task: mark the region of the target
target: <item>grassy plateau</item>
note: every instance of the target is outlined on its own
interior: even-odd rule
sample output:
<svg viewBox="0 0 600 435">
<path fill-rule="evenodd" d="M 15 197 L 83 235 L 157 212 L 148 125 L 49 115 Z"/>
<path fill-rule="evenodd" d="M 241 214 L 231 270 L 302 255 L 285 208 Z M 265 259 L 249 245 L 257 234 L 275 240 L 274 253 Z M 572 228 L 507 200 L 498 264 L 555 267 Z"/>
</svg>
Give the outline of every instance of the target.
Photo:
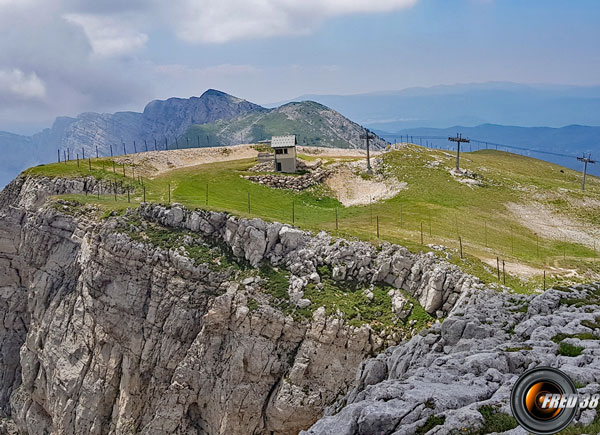
<svg viewBox="0 0 600 435">
<path fill-rule="evenodd" d="M 301 192 L 271 188 L 242 179 L 256 159 L 235 160 L 175 169 L 141 178 L 139 167 L 116 165 L 108 158 L 43 165 L 28 169 L 26 173 L 33 176 L 66 177 L 92 176 L 103 181 L 103 189 L 83 195 L 64 195 L 64 199 L 96 204 L 107 212 L 133 207 L 144 200 L 163 204 L 178 202 L 188 207 L 225 211 L 238 215 L 288 223 L 313 231 L 325 230 L 344 237 L 355 237 L 375 243 L 387 241 L 401 244 L 414 251 L 432 251 L 488 282 L 504 283 L 518 291 L 530 291 L 544 287 L 544 274 L 546 287 L 559 283 L 598 279 L 600 266 L 594 234 L 600 234 L 600 179 L 588 176 L 585 192 L 580 190 L 581 174 L 559 166 L 524 156 L 493 150 L 484 150 L 462 154 L 461 167 L 467 169 L 478 182 L 476 186 L 463 183 L 449 172 L 455 160 L 454 153 L 411 145 L 383 154 L 376 170 L 381 176 L 405 182 L 407 187 L 392 198 L 365 205 L 345 207 L 336 199 L 336 194 L 324 185 L 318 185 Z M 130 188 L 130 194 L 114 193 L 114 183 Z M 527 213 L 518 215 L 512 210 L 514 205 L 526 207 Z M 428 245 L 445 246 L 441 250 Z M 325 165 L 333 163 L 324 157 Z"/>
</svg>

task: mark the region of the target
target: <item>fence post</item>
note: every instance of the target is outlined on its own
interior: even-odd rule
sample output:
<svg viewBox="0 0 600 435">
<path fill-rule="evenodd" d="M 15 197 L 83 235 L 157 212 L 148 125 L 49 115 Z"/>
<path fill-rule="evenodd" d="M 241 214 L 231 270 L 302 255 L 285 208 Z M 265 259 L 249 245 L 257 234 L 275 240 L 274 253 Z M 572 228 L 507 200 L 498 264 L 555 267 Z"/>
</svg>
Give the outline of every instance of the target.
<svg viewBox="0 0 600 435">
<path fill-rule="evenodd" d="M 127 188 L 127 195 L 128 203 L 130 203 L 130 191 L 129 187 L 130 187 L 128 183 Z"/>
<path fill-rule="evenodd" d="M 421 245 L 425 244 L 424 243 L 423 234 L 423 223 L 421 220 L 420 225 L 420 231 L 421 241 Z"/>
<path fill-rule="evenodd" d="M 505 284 L 506 286 L 506 281 L 505 266 L 505 262 L 503 259 L 502 264 L 503 281 L 504 286 Z"/>
<path fill-rule="evenodd" d="M 79 153 L 76 154 L 77 158 L 77 164 L 78 168 L 80 167 L 79 154 Z"/>
<path fill-rule="evenodd" d="M 462 239 L 460 235 L 459 238 L 460 250 L 461 260 L 463 257 L 463 250 Z"/>
<path fill-rule="evenodd" d="M 58 155 L 58 163 L 62 162 L 61 161 L 60 156 L 60 151 L 61 150 L 57 149 Z"/>
<path fill-rule="evenodd" d="M 499 281 L 500 279 L 500 274 L 499 261 L 499 257 L 497 257 L 497 275 Z"/>
<path fill-rule="evenodd" d="M 143 187 L 143 201 L 145 204 L 146 200 L 146 189 L 144 185 Z"/>
<path fill-rule="evenodd" d="M 88 164 L 90 173 L 92 169 L 91 166 L 91 158 L 88 158 Z"/>
<path fill-rule="evenodd" d="M 379 223 L 379 218 L 377 214 L 376 218 L 377 234 L 377 235 L 378 240 L 380 236 Z"/>
<path fill-rule="evenodd" d="M 114 188 L 114 197 L 116 203 L 117 200 L 117 186 L 115 181 L 113 186 Z"/>
</svg>

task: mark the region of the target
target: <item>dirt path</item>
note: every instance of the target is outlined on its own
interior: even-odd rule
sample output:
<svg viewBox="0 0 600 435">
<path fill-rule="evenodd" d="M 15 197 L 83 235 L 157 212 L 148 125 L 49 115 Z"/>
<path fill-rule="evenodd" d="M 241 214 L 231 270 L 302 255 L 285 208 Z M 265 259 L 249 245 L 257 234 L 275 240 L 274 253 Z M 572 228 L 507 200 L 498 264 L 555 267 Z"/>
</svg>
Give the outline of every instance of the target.
<svg viewBox="0 0 600 435">
<path fill-rule="evenodd" d="M 362 177 L 360 173 L 366 173 L 366 162 L 362 160 L 359 161 L 346 163 L 337 165 L 332 175 L 328 177 L 325 181 L 328 187 L 332 189 L 341 203 L 345 206 L 366 205 L 373 201 L 385 200 L 393 197 L 403 190 L 407 188 L 407 182 L 401 182 L 394 176 L 374 176 L 367 178 Z"/>
<path fill-rule="evenodd" d="M 563 215 L 556 214 L 552 210 L 545 206 L 535 202 L 528 204 L 507 203 L 506 207 L 519 221 L 522 225 L 528 228 L 533 232 L 538 234 L 542 237 L 562 241 L 567 241 L 585 245 L 589 247 L 593 248 L 600 238 L 600 231 L 596 228 L 583 224 Z"/>
<path fill-rule="evenodd" d="M 256 158 L 259 151 L 250 144 L 222 147 L 195 148 L 161 151 L 152 151 L 115 157 L 116 163 L 135 164 L 137 172 L 142 176 L 153 177 L 173 169 L 188 167 L 209 163 Z M 366 151 L 355 149 L 312 147 L 298 147 L 298 152 L 316 157 L 333 158 L 357 158 L 366 156 Z M 377 155 L 381 152 L 373 152 L 372 155 Z"/>
<path fill-rule="evenodd" d="M 256 158 L 258 151 L 251 145 L 236 145 L 238 146 L 220 147 L 196 148 L 162 151 L 153 151 L 127 155 L 114 158 L 117 163 L 135 164 L 137 169 L 141 175 L 152 177 L 173 169 L 194 166 L 202 164 L 251 158 Z"/>
</svg>

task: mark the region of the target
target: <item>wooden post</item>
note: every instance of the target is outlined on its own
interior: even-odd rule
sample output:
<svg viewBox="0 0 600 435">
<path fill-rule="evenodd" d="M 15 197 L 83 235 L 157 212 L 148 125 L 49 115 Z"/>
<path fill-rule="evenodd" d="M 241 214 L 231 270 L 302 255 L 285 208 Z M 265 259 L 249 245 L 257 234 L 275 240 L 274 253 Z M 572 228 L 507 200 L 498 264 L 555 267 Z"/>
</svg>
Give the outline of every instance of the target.
<svg viewBox="0 0 600 435">
<path fill-rule="evenodd" d="M 78 168 L 80 167 L 79 154 L 79 153 L 76 154 L 77 160 L 77 164 Z"/>
<path fill-rule="evenodd" d="M 546 288 L 546 272 L 544 269 L 543 276 L 543 289 L 545 292 Z"/>
<path fill-rule="evenodd" d="M 98 146 L 96 144 L 96 157 L 99 158 Z"/>
<path fill-rule="evenodd" d="M 420 227 L 421 244 L 422 245 L 424 244 L 423 233 L 423 223 L 421 220 Z"/>
<path fill-rule="evenodd" d="M 379 223 L 379 218 L 377 214 L 376 218 L 377 234 L 377 235 L 378 240 L 380 236 Z"/>
<path fill-rule="evenodd" d="M 128 203 L 130 203 L 130 192 L 129 187 L 131 186 L 127 185 L 127 195 Z"/>
<path fill-rule="evenodd" d="M 58 155 L 58 163 L 62 162 L 61 161 L 60 156 L 60 151 L 61 150 L 57 149 Z"/>
<path fill-rule="evenodd" d="M 91 165 L 91 158 L 88 158 L 88 163 L 89 171 L 90 171 L 92 170 Z"/>
<path fill-rule="evenodd" d="M 63 160 L 65 164 L 67 163 L 66 152 L 67 151 L 63 150 Z"/>
<path fill-rule="evenodd" d="M 82 148 L 82 159 L 85 160 L 85 150 L 86 149 Z"/>
<path fill-rule="evenodd" d="M 502 264 L 503 281 L 504 286 L 505 284 L 506 286 L 506 281 L 505 266 L 505 262 L 503 259 Z"/>
<path fill-rule="evenodd" d="M 98 182 L 97 198 L 99 199 L 100 197 L 101 181 Z"/>
<path fill-rule="evenodd" d="M 135 139 L 133 142 L 134 149 L 134 153 L 137 153 L 136 144 Z"/>
<path fill-rule="evenodd" d="M 143 187 L 143 201 L 145 204 L 146 200 L 146 189 L 144 185 Z"/>
<path fill-rule="evenodd" d="M 461 259 L 463 258 L 463 251 L 462 238 L 459 236 L 460 251 Z"/>
<path fill-rule="evenodd" d="M 500 276 L 499 261 L 499 257 L 497 257 L 497 274 L 498 280 L 500 280 Z"/>
<path fill-rule="evenodd" d="M 112 144 L 109 144 L 110 148 L 110 154 L 112 158 L 113 156 Z"/>
<path fill-rule="evenodd" d="M 116 202 L 117 200 L 117 186 L 115 181 L 114 183 L 114 198 Z"/>
</svg>

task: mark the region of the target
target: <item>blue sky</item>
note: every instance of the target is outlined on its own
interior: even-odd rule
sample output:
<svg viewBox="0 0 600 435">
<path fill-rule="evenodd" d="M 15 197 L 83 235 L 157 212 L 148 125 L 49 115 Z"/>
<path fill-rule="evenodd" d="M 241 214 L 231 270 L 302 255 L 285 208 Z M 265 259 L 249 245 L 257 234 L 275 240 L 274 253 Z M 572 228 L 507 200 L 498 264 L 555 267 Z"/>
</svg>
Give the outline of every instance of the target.
<svg viewBox="0 0 600 435">
<path fill-rule="evenodd" d="M 94 3 L 82 0 L 0 0 L 0 27 L 9 30 L 0 42 L 0 130 L 22 131 L 50 124 L 55 116 L 91 111 L 141 110 L 150 99 L 197 95 L 213 87 L 259 103 L 279 101 L 310 93 L 348 94 L 443 84 L 495 81 L 584 85 L 600 85 L 600 2 L 592 0 L 563 1 L 553 0 L 211 0 L 131 0 L 125 4 L 116 0 Z"/>
</svg>

